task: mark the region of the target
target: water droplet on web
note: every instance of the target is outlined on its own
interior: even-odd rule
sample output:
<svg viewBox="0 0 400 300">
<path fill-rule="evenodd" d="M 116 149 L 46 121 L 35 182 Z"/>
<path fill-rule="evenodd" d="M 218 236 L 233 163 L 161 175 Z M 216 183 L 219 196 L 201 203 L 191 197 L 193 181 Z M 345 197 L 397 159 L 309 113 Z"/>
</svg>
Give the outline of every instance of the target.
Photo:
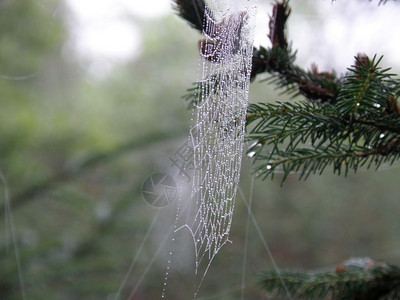
<svg viewBox="0 0 400 300">
<path fill-rule="evenodd" d="M 207 3 L 213 8 L 222 5 L 217 21 L 213 19 L 215 15 L 211 13 L 208 7 L 205 8 L 204 33 L 205 47 L 201 51 L 200 66 L 201 72 L 198 87 L 196 103 L 193 113 L 194 122 L 191 127 L 189 139 L 193 148 L 193 173 L 190 205 L 185 216 L 185 224 L 193 236 L 193 240 L 195 244 L 196 272 L 204 275 L 209 265 L 222 246 L 227 243 L 231 226 L 236 193 L 240 177 L 241 160 L 243 155 L 244 130 L 250 78 L 250 73 L 253 50 L 253 39 L 255 19 L 255 1 L 239 0 L 232 0 L 227 2 L 211 0 Z M 251 151 L 247 155 L 251 157 L 255 155 L 257 151 Z M 200 270 L 203 265 L 204 269 Z"/>
<path fill-rule="evenodd" d="M 251 158 L 252 157 L 257 153 L 256 151 L 252 151 L 248 153 L 247 156 Z"/>
</svg>

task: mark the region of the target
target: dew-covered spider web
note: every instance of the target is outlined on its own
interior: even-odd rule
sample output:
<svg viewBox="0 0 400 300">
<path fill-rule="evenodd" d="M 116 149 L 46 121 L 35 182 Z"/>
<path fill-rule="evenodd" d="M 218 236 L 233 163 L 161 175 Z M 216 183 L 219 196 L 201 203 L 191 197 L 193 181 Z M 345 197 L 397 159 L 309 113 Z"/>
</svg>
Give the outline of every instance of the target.
<svg viewBox="0 0 400 300">
<path fill-rule="evenodd" d="M 189 207 L 180 228 L 188 228 L 194 240 L 196 271 L 203 279 L 213 259 L 223 245 L 229 242 L 229 235 L 235 203 L 235 199 L 240 175 L 245 125 L 245 118 L 248 98 L 253 46 L 253 38 L 255 11 L 255 1 L 241 0 L 212 0 L 206 5 L 204 19 L 203 31 L 204 39 L 200 42 L 201 72 L 193 115 L 194 123 L 190 129 L 189 145 L 193 150 L 193 179 Z"/>
</svg>

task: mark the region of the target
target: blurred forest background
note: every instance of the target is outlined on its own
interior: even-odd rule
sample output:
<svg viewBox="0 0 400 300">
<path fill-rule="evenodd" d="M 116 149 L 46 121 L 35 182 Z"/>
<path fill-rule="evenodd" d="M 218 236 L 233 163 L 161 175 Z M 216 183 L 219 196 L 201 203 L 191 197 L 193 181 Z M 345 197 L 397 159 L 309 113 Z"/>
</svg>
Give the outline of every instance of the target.
<svg viewBox="0 0 400 300">
<path fill-rule="evenodd" d="M 74 35 L 78 30 L 75 12 L 66 2 L 53 0 L 21 1 L 3 0 L 0 4 L 0 169 L 6 182 L 1 184 L 0 245 L 0 299 L 113 299 L 155 216 L 157 220 L 132 271 L 123 286 L 120 299 L 160 299 L 169 243 L 158 254 L 158 249 L 174 219 L 176 203 L 160 209 L 149 206 L 141 197 L 142 184 L 150 174 L 171 168 L 170 159 L 187 138 L 191 115 L 181 97 L 197 78 L 198 70 L 197 42 L 200 36 L 170 10 L 157 17 L 146 17 L 126 11 L 124 16 L 139 33 L 140 43 L 131 58 L 92 60 L 74 48 Z M 292 175 L 281 188 L 279 179 L 272 181 L 255 180 L 253 196 L 253 212 L 280 268 L 309 269 L 332 266 L 352 257 L 370 257 L 378 261 L 400 263 L 400 209 L 399 166 L 392 166 L 380 171 L 364 171 L 346 178 L 332 175 L 312 176 L 305 182 Z M 248 210 L 238 196 L 231 234 L 232 244 L 226 245 L 216 257 L 199 293 L 198 299 L 239 299 L 241 294 L 243 256 Z M 326 17 L 313 1 L 296 1 L 292 3 L 294 16 L 289 25 L 289 38 L 295 38 L 293 48 L 299 48 L 300 62 L 308 66 L 313 60 L 324 67 L 338 67 L 331 64 L 342 59 L 331 52 L 332 36 L 325 36 L 321 29 Z M 265 299 L 264 291 L 257 285 L 257 272 L 273 267 L 254 226 L 250 226 L 245 291 L 246 299 Z M 183 264 L 176 258 L 172 265 L 174 272 L 168 280 L 168 299 L 190 299 L 195 287 Z M 258 78 L 251 86 L 250 102 L 280 100 L 279 93 Z M 245 195 L 250 194 L 251 166 L 246 158 L 243 163 L 241 187 Z M 378 8 L 377 3 L 361 1 L 358 16 L 370 17 L 370 13 L 391 8 Z M 349 67 L 358 51 L 379 51 L 378 55 L 386 55 L 390 45 L 375 43 L 384 48 L 351 51 L 345 62 Z M 21 291 L 13 237 L 18 249 L 23 287 Z M 383 60 L 383 66 L 392 66 L 399 73 L 395 58 L 389 56 Z M 300 43 L 303 38 L 311 35 L 319 39 L 320 44 Z M 271 8 L 270 1 L 260 2 L 260 8 L 267 14 Z M 371 39 L 372 44 L 377 32 L 370 32 L 360 40 Z M 180 245 L 188 257 L 192 249 L 187 245 Z M 267 34 L 268 19 L 264 17 L 264 28 L 258 29 Z M 308 22 L 308 32 L 304 32 L 304 22 Z M 315 49 L 326 40 L 326 47 Z M 341 64 L 337 72 L 346 72 Z M 7 190 L 11 209 L 7 208 Z M 10 211 L 14 227 L 10 222 Z"/>
</svg>

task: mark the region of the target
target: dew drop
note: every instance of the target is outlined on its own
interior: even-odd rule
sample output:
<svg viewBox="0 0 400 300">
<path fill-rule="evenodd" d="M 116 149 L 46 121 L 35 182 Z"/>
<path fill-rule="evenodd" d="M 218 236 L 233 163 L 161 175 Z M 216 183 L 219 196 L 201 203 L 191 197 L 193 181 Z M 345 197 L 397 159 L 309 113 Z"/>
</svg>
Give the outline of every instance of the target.
<svg viewBox="0 0 400 300">
<path fill-rule="evenodd" d="M 382 106 L 380 104 L 376 103 L 375 102 L 373 106 L 377 108 L 380 108 Z"/>
<path fill-rule="evenodd" d="M 256 151 L 252 151 L 248 153 L 247 156 L 251 158 L 252 157 L 256 154 Z"/>
</svg>

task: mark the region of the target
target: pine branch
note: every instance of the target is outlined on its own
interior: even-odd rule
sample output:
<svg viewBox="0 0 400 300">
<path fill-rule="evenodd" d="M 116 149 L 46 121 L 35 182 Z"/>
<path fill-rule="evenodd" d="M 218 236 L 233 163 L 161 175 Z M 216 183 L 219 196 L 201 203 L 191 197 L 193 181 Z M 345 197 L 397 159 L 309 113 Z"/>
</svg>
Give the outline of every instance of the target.
<svg viewBox="0 0 400 300">
<path fill-rule="evenodd" d="M 252 62 L 251 80 L 254 80 L 259 73 L 269 73 L 271 76 L 268 81 L 275 84 L 279 88 L 283 88 L 286 93 L 290 94 L 294 97 L 298 95 L 303 95 L 309 100 L 327 102 L 332 104 L 336 103 L 339 92 L 341 89 L 342 78 L 337 76 L 335 71 L 327 72 L 319 72 L 317 66 L 314 64 L 309 72 L 294 64 L 296 57 L 296 51 L 292 50 L 286 36 L 286 23 L 291 11 L 287 1 L 275 2 L 269 22 L 269 32 L 268 36 L 273 47 L 267 49 L 266 47 L 254 48 Z M 181 17 L 185 19 L 192 27 L 202 32 L 202 18 L 206 9 L 206 3 L 202 0 L 175 0 L 175 9 Z M 196 89 L 190 88 L 185 96 L 190 108 L 196 100 Z M 212 18 L 212 13 L 208 8 L 207 12 L 208 16 Z M 199 45 L 201 51 L 205 44 L 200 42 Z M 384 4 L 388 0 L 380 0 L 379 4 Z M 200 83 L 194 83 L 196 87 Z"/>
<path fill-rule="evenodd" d="M 272 75 L 270 82 L 275 84 L 279 88 L 284 88 L 286 92 L 295 96 L 301 94 L 310 100 L 319 100 L 323 102 L 335 103 L 340 85 L 340 79 L 337 78 L 335 72 L 319 72 L 317 66 L 313 65 L 310 71 L 306 71 L 300 67 L 294 64 L 296 57 L 296 51 L 293 52 L 287 41 L 286 32 L 286 23 L 291 11 L 287 1 L 278 2 L 273 6 L 273 10 L 269 25 L 269 36 L 272 46 L 269 50 L 261 46 L 259 49 L 254 49 L 252 64 L 251 80 L 254 80 L 257 74 L 266 72 Z"/>
<path fill-rule="evenodd" d="M 359 54 L 356 58 L 355 65 L 350 68 L 348 73 L 339 78 L 335 72 L 320 72 L 314 64 L 309 72 L 295 65 L 296 53 L 291 50 L 286 36 L 285 25 L 290 13 L 290 9 L 286 1 L 275 3 L 269 25 L 269 35 L 272 45 L 269 49 L 262 47 L 253 50 L 252 78 L 261 73 L 266 72 L 272 75 L 268 81 L 285 90 L 287 94 L 294 96 L 301 94 L 309 100 L 295 103 L 253 104 L 249 106 L 246 123 L 246 127 L 249 133 L 247 139 L 253 143 L 248 152 L 256 164 L 255 173 L 264 178 L 279 172 L 283 172 L 283 181 L 292 172 L 298 172 L 301 178 L 306 178 L 311 174 L 321 174 L 327 167 L 331 167 L 334 173 L 346 175 L 350 169 L 355 172 L 363 166 L 379 168 L 383 163 L 393 164 L 399 158 L 400 146 L 400 108 L 398 100 L 400 93 L 400 81 L 386 69 L 382 69 L 379 65 L 383 57 L 370 59 L 366 56 Z M 202 88 L 218 93 L 214 86 L 206 86 L 203 81 L 195 84 L 184 97 L 191 106 L 195 106 L 202 98 Z M 179 5 L 190 5 L 188 0 L 181 0 Z"/>
<path fill-rule="evenodd" d="M 400 294 L 400 267 L 393 265 L 381 264 L 369 259 L 352 259 L 328 272 L 310 273 L 286 271 L 278 273 L 274 271 L 268 271 L 264 272 L 259 275 L 260 283 L 265 290 L 274 295 L 284 297 L 286 296 L 286 289 L 298 299 L 337 299 L 370 300 L 397 299 Z"/>
<path fill-rule="evenodd" d="M 384 163 L 392 164 L 400 158 L 400 153 L 394 153 L 386 154 L 387 150 L 386 148 L 370 150 L 369 148 L 361 147 L 354 147 L 351 149 L 345 146 L 335 151 L 327 147 L 321 147 L 317 149 L 298 148 L 291 151 L 276 150 L 276 156 L 269 156 L 259 155 L 259 159 L 267 162 L 255 168 L 255 174 L 262 177 L 264 179 L 271 175 L 273 180 L 274 173 L 282 172 L 284 175 L 282 181 L 283 182 L 291 172 L 299 173 L 299 179 L 307 179 L 312 174 L 317 174 L 321 175 L 328 166 L 332 166 L 333 172 L 339 175 L 343 173 L 347 175 L 350 170 L 356 172 L 363 167 L 370 168 L 373 164 L 378 169 Z M 381 154 L 385 151 L 385 155 Z"/>
<path fill-rule="evenodd" d="M 370 60 L 365 56 L 359 56 L 355 64 L 344 77 L 337 104 L 314 102 L 281 103 L 273 104 L 253 104 L 249 106 L 246 125 L 249 132 L 247 140 L 253 142 L 247 154 L 252 157 L 257 166 L 254 173 L 265 178 L 279 171 L 284 174 L 283 181 L 292 172 L 300 172 L 300 178 L 306 178 L 311 174 L 321 174 L 327 166 L 332 166 L 333 172 L 346 175 L 349 170 L 357 171 L 361 167 L 365 166 L 369 168 L 374 165 L 377 169 L 384 163 L 392 164 L 400 158 L 400 118 L 398 102 L 400 84 L 398 79 L 393 79 L 394 75 L 379 67 L 380 58 Z"/>
<path fill-rule="evenodd" d="M 174 0 L 173 8 L 181 18 L 185 19 L 189 24 L 193 28 L 201 32 L 203 29 L 203 21 L 205 10 L 206 5 L 204 0 Z"/>
<path fill-rule="evenodd" d="M 390 0 L 380 0 L 379 3 L 379 5 L 384 4 L 385 4 Z M 392 1 L 396 1 L 398 0 L 394 0 Z M 369 0 L 371 1 L 373 0 Z"/>
<path fill-rule="evenodd" d="M 186 94 L 181 97 L 187 102 L 188 106 L 188 108 L 192 109 L 192 108 L 197 106 L 203 97 L 203 94 L 206 90 L 206 94 L 211 91 L 215 92 L 213 93 L 218 93 L 217 85 L 218 86 L 219 85 L 219 81 L 217 76 L 215 75 L 211 75 L 210 80 L 201 81 L 194 83 L 193 82 L 193 87 L 188 89 Z"/>
<path fill-rule="evenodd" d="M 311 144 L 318 147 L 318 139 L 332 143 L 346 135 L 339 130 L 346 126 L 347 121 L 339 117 L 337 109 L 333 106 L 316 102 L 303 102 L 294 103 L 281 103 L 273 104 L 267 103 L 251 104 L 247 110 L 246 123 L 248 129 L 251 128 L 248 138 L 249 141 L 254 141 L 263 145 L 273 144 L 277 146 L 289 140 L 289 144 L 285 147 L 287 151 L 294 149 L 300 143 L 305 143 L 311 138 Z M 252 147 L 249 151 L 253 151 Z M 341 135 L 336 134 L 341 133 Z"/>
<path fill-rule="evenodd" d="M 294 103 L 262 103 L 249 105 L 246 118 L 247 140 L 253 143 L 246 154 L 254 159 L 255 173 L 264 179 L 269 176 L 273 178 L 276 173 L 283 173 L 283 182 L 291 172 L 297 172 L 300 178 L 306 179 L 310 174 L 322 174 L 328 167 L 338 174 L 346 174 L 352 170 L 356 172 L 361 168 L 379 167 L 386 162 L 389 166 L 400 159 L 400 80 L 387 69 L 380 68 L 382 57 L 370 60 L 367 56 L 359 54 L 356 58 L 355 65 L 348 69 L 348 73 L 340 77 L 334 72 L 320 72 L 314 64 L 309 72 L 295 64 L 296 52 L 292 50 L 286 36 L 286 22 L 291 12 L 287 1 L 275 2 L 269 24 L 269 36 L 272 46 L 268 48 L 262 47 L 253 49 L 251 80 L 261 73 L 271 74 L 267 81 L 291 96 L 303 95 L 308 100 Z M 400 266 L 381 264 L 368 260 L 359 265 L 349 261 L 329 272 L 317 273 L 289 272 L 265 272 L 260 275 L 260 281 L 264 289 L 281 299 L 285 297 L 288 291 L 298 299 L 331 299 L 375 300 L 400 299 Z M 197 101 L 201 101 L 201 83 L 196 83 L 184 97 L 192 105 L 197 105 Z M 380 0 L 379 4 L 385 4 L 388 0 Z M 177 1 L 189 4 L 190 0 Z M 208 90 L 213 90 L 213 86 L 206 86 Z"/>
<path fill-rule="evenodd" d="M 335 103 L 340 86 L 340 78 L 337 77 L 335 72 L 319 72 L 316 66 L 313 66 L 311 70 L 307 71 L 300 67 L 294 64 L 296 57 L 296 52 L 292 50 L 286 36 L 286 22 L 290 14 L 290 8 L 286 1 L 282 1 L 282 3 L 277 2 L 273 8 L 273 13 L 270 19 L 269 26 L 269 37 L 271 41 L 272 47 L 268 49 L 264 47 L 254 48 L 252 62 L 251 80 L 254 80 L 259 73 L 268 73 L 272 75 L 270 82 L 276 84 L 278 88 L 281 88 L 294 97 L 300 94 L 311 100 L 319 100 L 325 102 Z M 185 19 L 191 26 L 201 32 L 203 31 L 202 24 L 198 17 L 199 13 L 202 17 L 206 9 L 206 4 L 200 0 L 175 0 L 175 9 L 181 17 Z M 197 88 L 189 88 L 184 98 L 188 103 L 190 108 L 194 106 L 197 99 Z M 199 42 L 200 52 L 204 51 L 204 41 Z M 212 12 L 207 8 L 207 13 L 212 19 Z M 199 86 L 201 83 L 194 83 L 194 87 Z"/>
<path fill-rule="evenodd" d="M 383 113 L 382 109 L 386 106 L 391 96 L 394 96 L 397 92 L 399 88 L 399 81 L 391 78 L 396 75 L 387 73 L 391 69 L 385 69 L 383 70 L 378 66 L 383 57 L 376 60 L 376 56 L 371 60 L 365 56 L 360 55 L 356 57 L 356 64 L 349 69 L 350 72 L 343 80 L 342 88 L 338 97 L 338 103 L 337 107 L 344 113 L 356 117 L 357 115 L 368 114 L 372 112 L 377 113 Z"/>
</svg>

